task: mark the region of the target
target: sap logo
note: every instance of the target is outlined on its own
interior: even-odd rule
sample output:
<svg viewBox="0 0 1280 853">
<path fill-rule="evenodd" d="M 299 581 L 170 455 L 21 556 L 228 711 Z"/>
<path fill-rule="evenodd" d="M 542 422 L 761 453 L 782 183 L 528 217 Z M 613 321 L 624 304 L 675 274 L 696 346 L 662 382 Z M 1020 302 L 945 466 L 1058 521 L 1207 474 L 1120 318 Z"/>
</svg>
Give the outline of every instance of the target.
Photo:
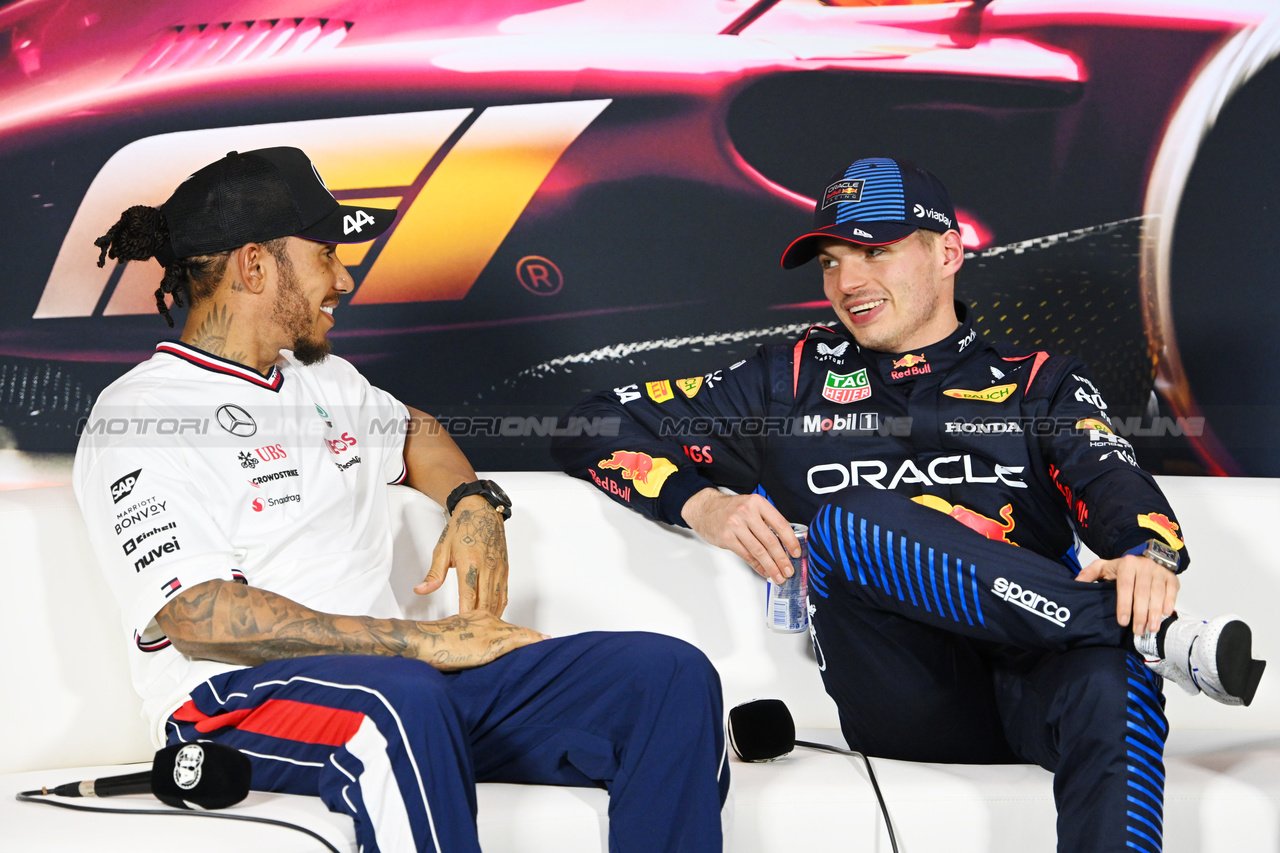
<svg viewBox="0 0 1280 853">
<path fill-rule="evenodd" d="M 638 384 L 632 384 L 623 386 L 613 389 L 613 393 L 617 396 L 621 404 L 627 404 L 642 397 L 638 390 Z"/>
<path fill-rule="evenodd" d="M 952 220 L 943 213 L 930 209 L 925 209 L 919 204 L 915 204 L 913 210 L 914 215 L 918 218 L 925 218 L 932 219 L 946 225 L 949 229 L 953 227 Z"/>
<path fill-rule="evenodd" d="M 156 560 L 167 554 L 175 552 L 180 550 L 180 546 L 175 535 L 169 542 L 166 542 L 151 549 L 145 554 L 135 561 L 135 571 L 139 572 L 150 565 Z"/>
<path fill-rule="evenodd" d="M 912 459 L 903 460 L 887 485 L 882 482 L 888 474 L 888 465 L 882 460 L 854 460 L 847 464 L 837 463 L 822 464 L 811 467 L 807 473 L 808 486 L 813 494 L 827 494 L 865 483 L 875 488 L 894 490 L 901 484 L 918 484 L 923 486 L 942 485 L 999 483 L 1012 488 L 1027 488 L 1027 484 L 1014 476 L 1023 473 L 1024 466 L 1005 466 L 995 463 L 992 476 L 982 476 L 973 470 L 973 457 L 967 454 L 934 458 L 922 470 Z"/>
<path fill-rule="evenodd" d="M 110 487 L 113 503 L 118 503 L 131 493 L 141 473 L 141 468 L 126 475 L 113 483 Z"/>
<path fill-rule="evenodd" d="M 344 432 L 338 439 L 326 439 L 325 442 L 332 454 L 339 455 L 357 444 L 357 440 L 348 432 Z"/>
<path fill-rule="evenodd" d="M 1001 599 L 1024 609 L 1063 628 L 1071 615 L 1070 610 L 1060 605 L 1029 589 L 1024 589 L 1019 585 L 1004 578 L 996 578 L 991 592 Z"/>
<path fill-rule="evenodd" d="M 853 235 L 856 236 L 862 237 L 866 239 L 874 239 L 872 235 L 868 233 L 857 228 L 853 228 Z"/>
<path fill-rule="evenodd" d="M 343 225 L 343 230 L 344 236 L 349 235 L 353 232 L 360 233 L 364 225 L 369 224 L 374 224 L 375 220 L 372 216 L 363 210 L 358 210 L 354 216 L 349 214 L 344 216 Z"/>
</svg>

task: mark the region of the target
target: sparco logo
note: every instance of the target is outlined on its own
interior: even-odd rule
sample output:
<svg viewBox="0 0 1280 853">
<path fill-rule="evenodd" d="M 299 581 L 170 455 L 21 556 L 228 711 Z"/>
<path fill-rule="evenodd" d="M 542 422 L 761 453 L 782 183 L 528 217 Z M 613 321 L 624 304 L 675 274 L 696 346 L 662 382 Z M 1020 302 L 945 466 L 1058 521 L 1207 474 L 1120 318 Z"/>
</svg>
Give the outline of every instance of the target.
<svg viewBox="0 0 1280 853">
<path fill-rule="evenodd" d="M 256 434 L 256 423 L 246 410 L 233 404 L 226 404 L 217 409 L 216 416 L 217 422 L 226 431 L 238 437 L 248 437 Z"/>
<path fill-rule="evenodd" d="M 118 503 L 132 492 L 141 473 L 141 468 L 126 475 L 113 483 L 110 488 L 113 503 Z"/>
<path fill-rule="evenodd" d="M 1070 611 L 1030 589 L 1023 589 L 1020 585 L 1003 578 L 997 578 L 991 591 L 998 597 L 1007 602 L 1018 606 L 1059 626 L 1065 626 L 1071 615 Z"/>
</svg>

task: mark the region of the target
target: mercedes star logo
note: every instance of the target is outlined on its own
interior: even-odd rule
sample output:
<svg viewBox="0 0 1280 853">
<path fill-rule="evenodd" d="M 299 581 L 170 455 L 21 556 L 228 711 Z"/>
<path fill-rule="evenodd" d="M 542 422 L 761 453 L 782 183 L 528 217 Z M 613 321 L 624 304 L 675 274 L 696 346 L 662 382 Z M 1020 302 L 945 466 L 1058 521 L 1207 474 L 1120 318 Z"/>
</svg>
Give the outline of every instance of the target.
<svg viewBox="0 0 1280 853">
<path fill-rule="evenodd" d="M 231 404 L 227 404 L 220 407 L 216 413 L 217 422 L 226 431 L 238 437 L 248 437 L 255 434 L 257 428 L 256 423 L 250 414 L 241 407 Z"/>
</svg>

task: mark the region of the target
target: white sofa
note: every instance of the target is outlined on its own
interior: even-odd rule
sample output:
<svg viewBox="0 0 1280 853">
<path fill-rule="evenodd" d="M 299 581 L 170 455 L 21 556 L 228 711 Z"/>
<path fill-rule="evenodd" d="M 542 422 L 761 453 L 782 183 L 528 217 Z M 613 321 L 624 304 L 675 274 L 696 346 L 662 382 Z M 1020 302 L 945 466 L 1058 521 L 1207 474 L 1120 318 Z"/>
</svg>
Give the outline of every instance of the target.
<svg viewBox="0 0 1280 853">
<path fill-rule="evenodd" d="M 15 801 L 14 792 L 75 780 L 136 771 L 153 754 L 127 672 L 115 605 L 97 570 L 70 488 L 0 492 L 0 542 L 3 548 L 0 651 L 0 851 L 149 850 L 166 841 L 188 853 L 225 850 L 320 851 L 323 846 L 302 834 L 259 824 L 184 818 L 79 814 Z M 808 652 L 806 635 L 777 635 L 763 627 L 763 583 L 732 555 L 711 548 L 689 533 L 646 522 L 581 482 L 552 473 L 494 473 L 516 502 L 509 529 L 512 570 L 510 620 L 557 635 L 592 629 L 644 629 L 674 634 L 703 648 L 722 674 L 727 707 L 755 697 L 785 699 L 806 739 L 840 743 L 835 713 Z M 1162 482 L 1185 526 L 1197 561 L 1181 596 L 1184 606 L 1206 614 L 1234 609 L 1254 625 L 1256 654 L 1272 661 L 1252 707 L 1240 710 L 1172 691 L 1165 834 L 1167 851 L 1280 851 L 1280 627 L 1271 612 L 1280 600 L 1280 563 L 1267 543 L 1280 517 L 1280 480 L 1166 478 Z M 1054 851 L 1055 835 L 1050 775 L 1036 767 L 931 765 L 877 760 L 878 775 L 904 852 Z M 731 799 L 724 810 L 727 851 L 887 851 L 890 846 L 863 768 L 856 759 L 801 750 L 770 765 L 733 762 Z M 481 784 L 479 826 L 485 853 L 593 853 L 606 850 L 606 794 L 600 790 Z M 443 521 L 435 505 L 407 489 L 397 489 L 397 588 L 420 619 L 447 615 L 451 601 L 418 599 L 411 593 Z M 308 798 L 253 794 L 230 813 L 286 818 L 316 830 L 342 851 L 354 851 L 351 823 Z M 154 809 L 156 801 L 140 796 L 97 802 L 110 806 Z"/>
</svg>

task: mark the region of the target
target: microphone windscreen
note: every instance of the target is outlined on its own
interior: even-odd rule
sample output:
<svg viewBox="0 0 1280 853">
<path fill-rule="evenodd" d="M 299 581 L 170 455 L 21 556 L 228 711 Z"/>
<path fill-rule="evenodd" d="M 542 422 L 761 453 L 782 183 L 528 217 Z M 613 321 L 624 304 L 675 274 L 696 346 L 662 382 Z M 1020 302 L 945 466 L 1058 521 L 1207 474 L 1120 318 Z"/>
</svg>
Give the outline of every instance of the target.
<svg viewBox="0 0 1280 853">
<path fill-rule="evenodd" d="M 728 732 L 731 746 L 740 759 L 749 762 L 760 762 L 774 760 L 790 753 L 795 747 L 795 726 L 791 715 L 784 702 L 777 699 L 761 699 L 740 704 L 729 711 Z"/>
<path fill-rule="evenodd" d="M 252 770 L 250 760 L 234 748 L 208 742 L 169 745 L 156 753 L 151 776 L 152 793 L 160 800 L 175 808 L 208 810 L 226 808 L 243 800 L 250 790 Z"/>
</svg>

